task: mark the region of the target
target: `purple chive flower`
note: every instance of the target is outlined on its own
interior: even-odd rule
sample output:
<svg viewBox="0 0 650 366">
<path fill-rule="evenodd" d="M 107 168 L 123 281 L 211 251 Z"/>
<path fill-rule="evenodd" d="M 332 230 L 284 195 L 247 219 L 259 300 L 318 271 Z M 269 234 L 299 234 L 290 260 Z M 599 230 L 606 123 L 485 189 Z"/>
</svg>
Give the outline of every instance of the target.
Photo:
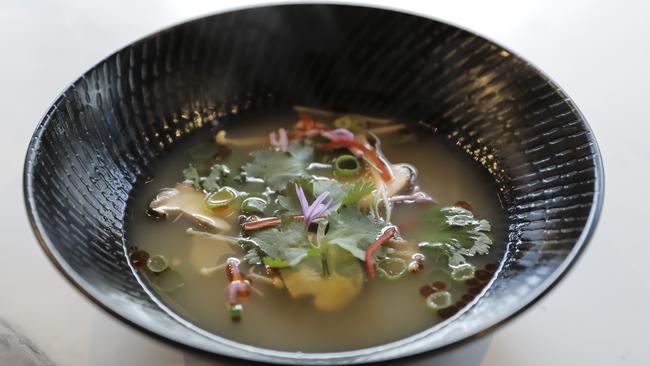
<svg viewBox="0 0 650 366">
<path fill-rule="evenodd" d="M 301 206 L 302 212 L 303 210 L 304 221 L 306 225 L 310 225 L 314 220 L 324 215 L 325 212 L 330 209 L 333 203 L 331 198 L 327 203 L 323 204 L 323 202 L 329 194 L 327 190 L 317 197 L 310 206 L 302 188 L 298 185 L 296 185 L 296 193 Z"/>
<path fill-rule="evenodd" d="M 270 145 L 278 149 L 283 152 L 286 152 L 288 148 L 288 138 L 286 130 L 283 128 L 279 128 L 278 132 L 271 132 L 269 135 Z"/>
<path fill-rule="evenodd" d="M 333 141 L 348 140 L 346 141 L 354 140 L 354 133 L 347 129 L 343 128 L 333 129 L 335 130 L 325 131 L 321 131 L 320 135 Z M 363 152 L 355 148 L 351 148 L 350 150 L 354 155 L 358 157 L 363 155 Z"/>
<path fill-rule="evenodd" d="M 354 133 L 344 128 L 339 128 L 337 129 L 328 131 L 324 131 L 320 132 L 321 136 L 325 137 L 333 141 L 342 140 L 354 140 Z"/>
</svg>

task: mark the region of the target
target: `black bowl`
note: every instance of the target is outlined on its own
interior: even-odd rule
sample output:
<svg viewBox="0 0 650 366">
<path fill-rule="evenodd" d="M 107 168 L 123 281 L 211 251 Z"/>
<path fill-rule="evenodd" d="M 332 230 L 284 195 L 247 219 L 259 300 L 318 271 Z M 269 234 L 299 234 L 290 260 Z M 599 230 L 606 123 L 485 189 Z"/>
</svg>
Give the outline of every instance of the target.
<svg viewBox="0 0 650 366">
<path fill-rule="evenodd" d="M 485 333 L 527 308 L 555 285 L 574 263 L 591 235 L 603 204 L 603 169 L 596 142 L 585 120 L 568 96 L 543 73 L 501 46 L 456 27 L 417 16 L 364 7 L 329 5 L 289 5 L 246 9 L 202 18 L 156 33 L 122 49 L 93 67 L 61 94 L 39 124 L 27 152 L 24 175 L 24 190 L 28 214 L 39 242 L 55 264 L 80 290 L 115 316 L 164 339 L 219 355 L 275 363 L 339 364 L 375 362 L 439 349 Z M 393 343 L 349 352 L 308 354 L 275 351 L 232 342 L 209 333 L 163 310 L 144 290 L 125 259 L 124 222 L 131 193 L 155 161 L 176 143 L 230 115 L 279 109 L 297 104 L 387 116 L 421 125 L 450 140 L 484 167 L 498 184 L 506 213 L 507 249 L 500 270 L 481 298 L 465 311 L 424 332 Z"/>
</svg>

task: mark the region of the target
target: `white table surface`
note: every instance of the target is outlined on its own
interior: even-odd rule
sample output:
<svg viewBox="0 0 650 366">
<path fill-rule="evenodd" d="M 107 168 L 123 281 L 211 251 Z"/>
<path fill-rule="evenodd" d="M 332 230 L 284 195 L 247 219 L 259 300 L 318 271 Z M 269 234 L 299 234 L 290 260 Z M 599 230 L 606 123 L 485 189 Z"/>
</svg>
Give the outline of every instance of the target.
<svg viewBox="0 0 650 366">
<path fill-rule="evenodd" d="M 650 1 L 533 1 L 390 1 L 364 2 L 424 14 L 473 30 L 515 51 L 547 72 L 575 101 L 591 125 L 602 150 L 606 175 L 606 203 L 597 231 L 586 252 L 570 275 L 537 305 L 495 333 L 481 365 L 650 365 L 650 276 L 647 265 L 650 254 L 650 240 L 647 234 L 650 200 L 642 187 L 648 185 L 650 166 L 649 122 L 650 91 Z M 0 365 L 197 365 L 192 356 L 145 336 L 115 320 L 87 300 L 60 275 L 36 243 L 25 214 L 21 186 L 24 155 L 30 137 L 39 119 L 60 91 L 98 61 L 128 43 L 168 25 L 211 12 L 258 3 L 202 0 L 111 1 L 63 0 L 58 1 L 0 0 L 0 153 L 2 205 L 0 219 Z"/>
</svg>

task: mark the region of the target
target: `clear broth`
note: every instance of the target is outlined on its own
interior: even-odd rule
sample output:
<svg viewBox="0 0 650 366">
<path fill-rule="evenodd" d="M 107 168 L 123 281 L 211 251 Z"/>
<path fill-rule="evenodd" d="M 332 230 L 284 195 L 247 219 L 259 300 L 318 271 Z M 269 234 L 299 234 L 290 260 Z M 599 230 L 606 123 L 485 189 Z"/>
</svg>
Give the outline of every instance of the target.
<svg viewBox="0 0 650 366">
<path fill-rule="evenodd" d="M 163 157 L 154 172 L 153 179 L 136 190 L 131 203 L 132 212 L 128 225 L 128 243 L 152 254 L 163 254 L 170 259 L 171 267 L 179 272 L 185 280 L 184 286 L 170 293 L 157 292 L 170 309 L 201 328 L 231 340 L 260 347 L 286 351 L 315 352 L 334 352 L 364 348 L 398 340 L 429 328 L 443 319 L 425 306 L 425 298 L 418 292 L 423 285 L 431 284 L 434 279 L 431 266 L 397 281 L 378 279 L 366 282 L 362 291 L 352 303 L 340 311 L 326 312 L 315 309 L 309 298 L 293 300 L 285 290 L 253 280 L 253 286 L 265 293 L 263 298 L 255 294 L 244 302 L 244 314 L 241 321 L 233 322 L 226 311 L 227 295 L 225 290 L 228 280 L 223 270 L 206 277 L 199 272 L 202 267 L 211 267 L 224 262 L 227 257 L 241 255 L 240 251 L 228 244 L 185 234 L 188 227 L 196 227 L 194 223 L 182 217 L 177 222 L 155 220 L 145 215 L 145 209 L 156 192 L 165 187 L 172 187 L 182 179 L 181 172 L 191 160 L 190 150 L 202 145 L 209 150 L 213 136 L 204 134 L 179 144 Z M 417 143 L 398 144 L 399 136 L 382 136 L 382 147 L 387 158 L 394 163 L 409 163 L 418 169 L 418 185 L 443 205 L 451 205 L 460 200 L 471 203 L 476 217 L 488 219 L 492 225 L 493 247 L 488 255 L 471 258 L 470 262 L 478 268 L 488 263 L 497 263 L 504 252 L 503 213 L 494 182 L 484 170 L 468 156 L 459 152 L 438 136 L 419 136 Z M 242 121 L 227 129 L 229 137 L 265 136 L 277 127 L 290 127 L 296 119 L 295 115 L 280 114 L 275 116 Z M 413 205 L 401 205 L 393 211 L 393 222 L 397 224 L 417 219 L 423 210 Z M 231 167 L 238 167 L 249 159 L 247 149 L 235 149 L 227 162 Z M 459 301 L 467 289 L 466 283 L 455 283 L 450 290 L 454 302 Z"/>
</svg>

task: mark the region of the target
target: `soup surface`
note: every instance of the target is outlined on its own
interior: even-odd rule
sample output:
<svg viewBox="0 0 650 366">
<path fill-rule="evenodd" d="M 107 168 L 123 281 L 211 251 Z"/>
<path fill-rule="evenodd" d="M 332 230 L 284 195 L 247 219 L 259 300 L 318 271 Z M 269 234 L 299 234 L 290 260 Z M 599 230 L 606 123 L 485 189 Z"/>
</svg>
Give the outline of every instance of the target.
<svg viewBox="0 0 650 366">
<path fill-rule="evenodd" d="M 439 137 L 399 127 L 397 123 L 371 120 L 362 126 L 370 130 L 368 148 L 382 149 L 386 164 L 408 163 L 417 169 L 416 185 L 398 193 L 389 215 L 385 206 L 368 214 L 385 226 L 377 234 L 394 234 L 389 242 L 380 243 L 370 262 L 363 255 L 372 244 L 365 243 L 356 257 L 330 242 L 328 255 L 305 257 L 299 265 L 287 266 L 287 262 L 255 250 L 248 254 L 234 238 L 245 238 L 243 247 L 248 250 L 263 231 L 279 229 L 271 227 L 253 231 L 241 231 L 241 221 L 253 222 L 268 216 L 269 208 L 261 212 L 255 204 L 272 202 L 274 191 L 265 186 L 270 182 L 248 178 L 244 184 L 240 179 L 235 200 L 224 206 L 234 193 L 224 188 L 230 178 L 239 176 L 240 167 L 251 161 L 253 150 L 273 150 L 267 135 L 276 130 L 276 141 L 281 139 L 280 126 L 290 130 L 298 118 L 295 112 L 264 117 L 245 118 L 224 127 L 227 133 L 217 145 L 214 131 L 192 137 L 174 147 L 162 158 L 148 181 L 137 188 L 132 198 L 127 237 L 131 263 L 147 285 L 169 309 L 203 329 L 237 342 L 279 350 L 309 352 L 332 352 L 358 349 L 401 339 L 433 326 L 471 303 L 489 281 L 504 250 L 503 214 L 495 185 L 489 175 L 475 162 Z M 437 230 L 421 220 L 430 212 L 440 213 L 443 207 L 457 207 L 458 212 L 488 226 L 489 253 L 465 255 L 466 265 L 427 245 L 436 243 L 422 239 L 422 231 Z M 352 185 L 359 176 L 381 183 L 381 170 L 359 151 L 339 144 L 319 158 L 324 145 L 314 151 L 323 164 L 312 164 L 309 173 Z M 211 195 L 210 214 L 221 220 L 214 226 L 192 216 L 190 209 L 165 211 L 165 203 L 156 205 L 151 201 L 161 190 L 169 187 L 207 196 L 205 186 L 218 193 Z M 332 232 L 331 225 L 323 224 L 323 231 L 318 235 L 318 217 L 310 226 L 290 216 L 277 225 L 304 225 L 310 238 Z M 215 164 L 224 164 L 231 170 L 218 186 L 210 187 L 207 176 Z M 299 269 L 311 260 L 310 268 L 324 269 L 319 278 L 305 282 Z M 231 283 L 233 266 L 249 282 L 239 289 Z M 374 192 L 358 202 L 355 209 L 367 215 Z M 316 115 L 314 119 L 333 129 L 336 116 Z M 241 216 L 242 202 L 247 197 L 262 198 L 248 202 L 251 214 Z M 356 178 L 346 171 L 355 169 L 355 163 L 362 167 Z M 332 173 L 331 162 L 338 162 L 342 170 Z M 284 186 L 284 191 L 294 192 L 293 181 Z M 292 234 L 285 232 L 274 237 L 279 240 Z M 323 203 L 336 198 L 331 191 Z M 191 182 L 195 171 L 202 177 Z M 324 144 L 335 142 L 319 136 Z M 309 144 L 308 142 L 298 139 L 291 143 Z M 354 238 L 353 232 L 339 240 Z M 405 171 L 401 165 L 393 174 Z M 415 193 L 416 197 L 399 198 Z M 184 185 L 176 185 L 189 177 Z M 316 198 L 314 192 L 307 203 Z M 352 121 L 364 118 L 352 116 Z M 189 163 L 195 170 L 187 170 Z"/>
</svg>

